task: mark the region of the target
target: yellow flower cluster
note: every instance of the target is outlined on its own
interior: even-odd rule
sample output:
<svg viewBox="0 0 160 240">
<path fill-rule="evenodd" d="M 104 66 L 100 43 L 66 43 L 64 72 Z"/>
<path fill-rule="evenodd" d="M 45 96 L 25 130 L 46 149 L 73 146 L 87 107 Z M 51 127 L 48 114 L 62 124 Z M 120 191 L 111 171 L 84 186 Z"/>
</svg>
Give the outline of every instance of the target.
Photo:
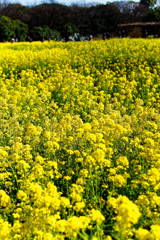
<svg viewBox="0 0 160 240">
<path fill-rule="evenodd" d="M 18 43 L 13 44 L 9 43 L 0 44 L 0 198 L 0 239 L 9 240 L 61 240 L 66 239 L 105 240 L 160 240 L 160 95 L 160 39 L 113 39 L 108 41 L 79 42 L 75 43 L 52 42 Z"/>
</svg>

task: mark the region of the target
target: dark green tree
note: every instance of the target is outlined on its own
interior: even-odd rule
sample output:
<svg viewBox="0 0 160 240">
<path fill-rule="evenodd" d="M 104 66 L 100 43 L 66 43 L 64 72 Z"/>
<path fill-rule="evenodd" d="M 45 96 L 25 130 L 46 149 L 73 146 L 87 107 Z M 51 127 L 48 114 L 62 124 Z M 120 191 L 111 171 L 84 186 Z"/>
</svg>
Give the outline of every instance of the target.
<svg viewBox="0 0 160 240">
<path fill-rule="evenodd" d="M 141 0 L 140 3 L 143 4 L 146 8 L 150 8 L 154 7 L 155 3 L 156 5 L 157 0 Z"/>
<path fill-rule="evenodd" d="M 60 32 L 54 29 L 49 28 L 48 26 L 44 26 L 43 29 L 43 36 L 45 39 L 49 39 L 49 38 L 56 41 L 61 40 L 61 34 L 59 33 Z"/>
<path fill-rule="evenodd" d="M 28 26 L 20 21 L 18 20 L 13 20 L 8 17 L 0 15 L 0 41 L 10 41 L 12 37 L 14 38 L 18 38 L 19 41 L 25 41 L 26 38 L 28 33 Z"/>
<path fill-rule="evenodd" d="M 74 34 L 79 32 L 78 28 L 73 24 L 65 24 L 62 31 L 62 35 L 65 39 L 65 41 L 68 41 L 70 36 L 73 36 Z"/>
<path fill-rule="evenodd" d="M 160 7 L 156 7 L 153 9 L 149 9 L 145 17 L 145 21 L 150 22 L 159 22 L 160 20 Z"/>
<path fill-rule="evenodd" d="M 0 41 L 7 41 L 11 36 L 11 31 L 9 26 L 7 26 L 9 25 L 5 23 L 9 22 L 6 20 L 9 18 L 2 16 L 0 16 Z"/>
<path fill-rule="evenodd" d="M 35 27 L 30 31 L 32 39 L 35 40 L 42 40 L 42 38 L 46 39 L 50 39 L 49 38 L 53 40 L 61 40 L 61 36 L 60 34 L 57 30 L 49 28 L 48 26 L 42 26 L 44 27 L 38 26 L 36 27 Z"/>
<path fill-rule="evenodd" d="M 19 20 L 14 20 L 13 22 L 12 20 L 12 25 L 15 37 L 18 38 L 19 41 L 25 41 L 27 37 L 28 33 L 28 26 L 29 25 L 25 24 Z"/>
<path fill-rule="evenodd" d="M 118 24 L 121 20 L 121 13 L 119 9 L 115 4 L 111 3 L 104 5 L 99 5 L 90 8 L 90 20 L 91 24 L 90 27 L 92 30 L 92 34 L 100 33 L 105 32 L 115 32 Z"/>
</svg>

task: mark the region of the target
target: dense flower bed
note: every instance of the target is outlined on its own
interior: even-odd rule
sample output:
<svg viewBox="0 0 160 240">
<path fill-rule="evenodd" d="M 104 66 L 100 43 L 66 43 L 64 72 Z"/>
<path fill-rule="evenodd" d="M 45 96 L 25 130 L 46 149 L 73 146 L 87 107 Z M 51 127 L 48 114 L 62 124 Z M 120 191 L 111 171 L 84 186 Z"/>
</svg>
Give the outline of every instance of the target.
<svg viewBox="0 0 160 240">
<path fill-rule="evenodd" d="M 145 240 L 160 240 L 160 95 L 160 40 L 149 40 L 111 39 L 113 40 L 73 43 L 41 42 L 33 43 L 6 43 L 0 45 L 0 206 L 0 239 L 31 240 L 93 239 L 120 240 L 130 239 Z"/>
</svg>

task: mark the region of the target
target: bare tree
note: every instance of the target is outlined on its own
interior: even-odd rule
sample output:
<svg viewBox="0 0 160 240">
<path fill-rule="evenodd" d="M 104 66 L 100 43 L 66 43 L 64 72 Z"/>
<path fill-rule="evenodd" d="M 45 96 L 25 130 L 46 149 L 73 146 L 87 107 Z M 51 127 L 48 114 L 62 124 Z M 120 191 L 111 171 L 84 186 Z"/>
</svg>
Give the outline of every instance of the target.
<svg viewBox="0 0 160 240">
<path fill-rule="evenodd" d="M 5 8 L 11 3 L 7 0 L 2 0 L 4 1 L 0 1 L 0 8 Z"/>
</svg>

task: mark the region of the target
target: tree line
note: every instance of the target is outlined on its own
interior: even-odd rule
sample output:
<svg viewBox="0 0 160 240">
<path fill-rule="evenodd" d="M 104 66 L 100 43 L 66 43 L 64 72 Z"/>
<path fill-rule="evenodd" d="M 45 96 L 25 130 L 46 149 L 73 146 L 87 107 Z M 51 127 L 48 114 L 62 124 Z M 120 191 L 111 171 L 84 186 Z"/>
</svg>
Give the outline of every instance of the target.
<svg viewBox="0 0 160 240">
<path fill-rule="evenodd" d="M 68 40 L 72 36 L 80 36 L 86 37 L 90 35 L 96 36 L 105 33 L 109 36 L 118 36 L 121 30 L 118 26 L 120 23 L 145 22 L 151 21 L 156 22 L 160 21 L 160 7 L 154 7 L 156 3 L 156 0 L 141 0 L 140 3 L 129 1 L 131 2 L 117 2 L 104 4 L 100 4 L 95 6 L 79 6 L 77 5 L 67 6 L 53 2 L 49 3 L 45 3 L 35 6 L 30 7 L 19 4 L 0 4 L 0 41 L 10 41 L 11 38 L 16 38 L 20 41 L 26 41 L 28 36 L 34 40 L 48 39 L 61 40 Z"/>
</svg>

